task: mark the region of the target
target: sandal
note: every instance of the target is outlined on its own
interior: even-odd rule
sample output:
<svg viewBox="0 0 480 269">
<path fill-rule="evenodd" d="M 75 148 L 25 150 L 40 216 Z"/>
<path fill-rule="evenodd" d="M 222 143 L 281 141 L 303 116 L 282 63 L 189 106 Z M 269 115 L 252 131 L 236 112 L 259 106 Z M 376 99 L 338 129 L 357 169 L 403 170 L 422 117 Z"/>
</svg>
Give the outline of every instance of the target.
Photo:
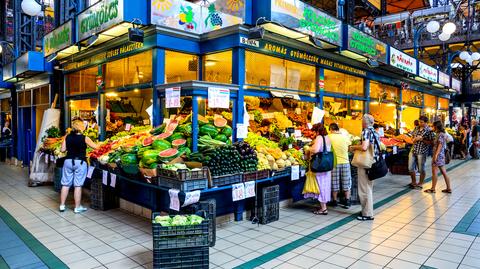
<svg viewBox="0 0 480 269">
<path fill-rule="evenodd" d="M 361 216 L 357 216 L 357 220 L 362 221 L 370 221 L 374 220 L 374 217 L 368 216 L 363 216 L 359 215 Z"/>
<path fill-rule="evenodd" d="M 318 215 L 328 215 L 328 211 L 327 209 L 323 210 L 320 209 L 318 210 L 313 211 L 313 214 Z"/>
<path fill-rule="evenodd" d="M 411 189 L 415 189 L 417 185 L 415 184 L 410 183 L 410 184 L 407 185 L 407 187 L 409 187 Z"/>
<path fill-rule="evenodd" d="M 428 189 L 423 192 L 427 193 L 435 193 L 437 192 L 433 189 Z"/>
<path fill-rule="evenodd" d="M 442 190 L 443 193 L 447 193 L 451 194 L 452 192 L 452 190 L 450 189 L 446 189 Z"/>
</svg>

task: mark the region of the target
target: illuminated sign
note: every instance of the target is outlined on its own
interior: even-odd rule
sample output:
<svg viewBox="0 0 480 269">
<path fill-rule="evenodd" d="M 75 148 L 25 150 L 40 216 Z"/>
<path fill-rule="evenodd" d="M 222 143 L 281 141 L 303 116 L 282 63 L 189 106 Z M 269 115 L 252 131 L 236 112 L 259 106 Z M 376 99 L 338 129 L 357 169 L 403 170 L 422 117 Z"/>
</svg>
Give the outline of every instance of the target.
<svg viewBox="0 0 480 269">
<path fill-rule="evenodd" d="M 390 52 L 389 61 L 390 65 L 400 69 L 409 73 L 416 74 L 417 68 L 417 60 L 410 56 L 392 47 L 390 47 Z"/>
<path fill-rule="evenodd" d="M 428 80 L 436 83 L 438 79 L 438 70 L 428 65 L 423 63 L 424 62 L 419 62 L 419 76 Z"/>
<path fill-rule="evenodd" d="M 44 56 L 46 57 L 65 48 L 69 46 L 73 43 L 72 40 L 72 21 L 70 21 L 52 31 L 44 36 L 43 44 Z"/>
<path fill-rule="evenodd" d="M 123 0 L 104 0 L 88 8 L 84 11 L 78 15 L 78 22 L 77 26 L 78 36 L 80 41 L 85 39 L 94 34 L 96 34 L 109 28 L 116 25 L 120 24 L 123 20 L 124 9 L 123 8 Z"/>
<path fill-rule="evenodd" d="M 351 26 L 348 26 L 348 45 L 347 49 L 353 52 L 360 54 L 360 55 L 386 63 L 387 45 L 384 43 L 365 33 Z"/>
<path fill-rule="evenodd" d="M 439 79 L 438 83 L 444 86 L 449 87 L 450 87 L 450 76 L 445 73 L 441 72 L 439 72 Z"/>
<path fill-rule="evenodd" d="M 461 91 L 461 81 L 452 77 L 451 86 L 451 88 L 458 92 L 459 94 Z"/>
</svg>

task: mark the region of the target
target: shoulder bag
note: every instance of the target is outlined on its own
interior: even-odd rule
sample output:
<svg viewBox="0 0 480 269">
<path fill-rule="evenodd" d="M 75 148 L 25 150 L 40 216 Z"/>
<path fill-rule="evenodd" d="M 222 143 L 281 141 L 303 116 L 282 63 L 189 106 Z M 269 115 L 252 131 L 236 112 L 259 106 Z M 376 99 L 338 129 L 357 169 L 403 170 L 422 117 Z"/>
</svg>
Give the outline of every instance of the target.
<svg viewBox="0 0 480 269">
<path fill-rule="evenodd" d="M 327 151 L 327 147 L 325 138 L 326 137 L 322 136 L 323 142 L 323 151 L 321 151 L 313 155 L 311 161 L 311 171 L 314 172 L 327 172 L 333 170 L 334 160 L 334 156 L 332 151 Z"/>
<path fill-rule="evenodd" d="M 371 168 L 366 170 L 369 180 L 373 180 L 384 177 L 388 172 L 388 168 L 381 152 L 380 152 L 378 160 L 372 164 Z M 375 142 L 377 145 L 380 150 L 380 148 L 379 144 L 376 138 L 374 138 Z"/>
<path fill-rule="evenodd" d="M 367 168 L 365 169 L 371 168 L 372 164 L 375 162 L 374 157 L 374 145 L 371 143 L 366 151 L 361 150 L 357 150 L 354 152 L 354 156 L 351 165 L 358 168 Z"/>
</svg>

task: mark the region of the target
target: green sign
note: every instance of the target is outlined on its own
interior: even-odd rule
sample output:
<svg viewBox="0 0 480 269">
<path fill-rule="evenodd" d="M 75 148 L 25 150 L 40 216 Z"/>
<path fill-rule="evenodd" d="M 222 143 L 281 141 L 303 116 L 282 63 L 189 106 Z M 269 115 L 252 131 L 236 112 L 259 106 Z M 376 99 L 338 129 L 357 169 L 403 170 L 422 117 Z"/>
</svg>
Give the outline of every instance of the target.
<svg viewBox="0 0 480 269">
<path fill-rule="evenodd" d="M 123 22 L 123 0 L 104 0 L 92 6 L 80 14 L 78 16 L 78 25 L 79 41 L 83 40 L 94 34 L 98 33 L 122 22 Z"/>
<path fill-rule="evenodd" d="M 337 23 L 335 19 L 327 15 L 317 11 L 310 8 L 305 7 L 303 11 L 303 18 L 299 20 L 300 26 L 303 29 L 305 29 L 313 33 L 313 36 L 318 37 L 322 37 L 333 42 L 335 44 L 340 43 L 340 36 L 339 38 L 340 31 L 331 31 L 337 27 Z"/>
<path fill-rule="evenodd" d="M 55 29 L 49 33 L 44 36 L 44 45 L 43 43 L 44 56 L 46 57 L 67 47 L 72 44 L 72 20 Z"/>
<path fill-rule="evenodd" d="M 351 51 L 359 54 L 368 58 L 375 59 L 381 62 L 386 63 L 386 59 L 387 45 L 371 36 L 359 30 L 358 30 L 351 26 L 348 26 L 348 45 L 347 49 Z"/>
</svg>

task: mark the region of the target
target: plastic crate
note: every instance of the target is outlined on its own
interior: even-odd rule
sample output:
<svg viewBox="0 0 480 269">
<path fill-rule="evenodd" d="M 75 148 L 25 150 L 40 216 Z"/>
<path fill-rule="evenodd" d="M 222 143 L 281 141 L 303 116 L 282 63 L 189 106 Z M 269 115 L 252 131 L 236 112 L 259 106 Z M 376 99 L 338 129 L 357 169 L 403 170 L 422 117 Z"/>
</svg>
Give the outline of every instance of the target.
<svg viewBox="0 0 480 269">
<path fill-rule="evenodd" d="M 262 171 L 247 172 L 243 174 L 243 182 L 260 180 L 263 179 L 268 178 L 270 174 L 270 171 L 268 170 L 260 170 Z"/>
<path fill-rule="evenodd" d="M 238 183 L 243 182 L 243 174 L 232 174 L 234 175 L 229 175 L 212 177 L 211 180 L 211 187 L 217 187 L 221 186 L 230 185 Z"/>
<path fill-rule="evenodd" d="M 153 268 L 164 268 L 169 269 L 186 268 L 205 269 L 209 268 L 209 247 L 200 247 L 196 248 L 183 248 L 179 249 L 159 250 L 153 250 Z"/>
<path fill-rule="evenodd" d="M 90 208 L 98 210 L 107 210 L 117 208 L 119 207 L 119 199 L 114 188 L 106 185 L 103 185 L 101 176 L 97 168 L 92 176 L 90 188 Z"/>
<path fill-rule="evenodd" d="M 156 180 L 158 186 L 176 189 L 186 192 L 196 190 L 202 190 L 208 188 L 208 178 L 202 179 L 189 180 L 183 181 L 179 181 L 179 180 L 160 177 L 159 176 Z"/>
<path fill-rule="evenodd" d="M 62 187 L 61 183 L 62 175 L 62 167 L 55 167 L 54 170 L 54 174 L 53 183 L 54 189 L 56 192 L 60 192 Z"/>
<path fill-rule="evenodd" d="M 272 177 L 275 176 L 281 177 L 286 176 L 291 176 L 291 169 L 292 168 L 288 167 L 286 168 L 285 168 L 277 170 L 273 170 L 271 171 L 271 175 Z"/>
<path fill-rule="evenodd" d="M 260 205 L 258 208 L 258 213 L 259 219 L 261 224 L 267 224 L 279 220 L 279 185 L 272 186 L 266 187 L 262 189 L 262 193 Z"/>
<path fill-rule="evenodd" d="M 157 238 L 170 237 L 174 237 L 179 236 L 183 237 L 186 236 L 203 235 L 208 234 L 209 224 L 209 220 L 204 220 L 201 224 L 197 225 L 181 226 L 174 226 L 164 227 L 159 224 L 152 223 L 152 234 L 155 241 Z M 160 213 L 154 212 L 152 215 L 152 222 L 155 218 L 155 217 L 160 215 Z"/>
<path fill-rule="evenodd" d="M 196 214 L 201 216 L 209 220 L 209 246 L 211 247 L 215 246 L 216 240 L 216 199 L 210 199 L 205 201 L 201 201 L 195 204 L 186 207 L 182 207 L 180 212 L 171 210 L 171 213 L 176 214 L 180 213 L 181 214 Z"/>
<path fill-rule="evenodd" d="M 176 171 L 161 168 L 157 168 L 157 176 L 165 178 L 178 180 L 181 181 L 199 179 L 204 179 L 208 178 L 208 171 L 209 173 L 208 167 L 204 167 L 200 170 L 196 171 L 192 171 L 184 169 L 180 169 Z"/>
<path fill-rule="evenodd" d="M 153 250 L 161 250 L 170 249 L 183 248 L 198 247 L 202 247 L 209 246 L 209 236 L 208 231 L 206 234 L 177 237 L 176 236 L 170 237 L 159 237 L 153 239 Z"/>
</svg>

